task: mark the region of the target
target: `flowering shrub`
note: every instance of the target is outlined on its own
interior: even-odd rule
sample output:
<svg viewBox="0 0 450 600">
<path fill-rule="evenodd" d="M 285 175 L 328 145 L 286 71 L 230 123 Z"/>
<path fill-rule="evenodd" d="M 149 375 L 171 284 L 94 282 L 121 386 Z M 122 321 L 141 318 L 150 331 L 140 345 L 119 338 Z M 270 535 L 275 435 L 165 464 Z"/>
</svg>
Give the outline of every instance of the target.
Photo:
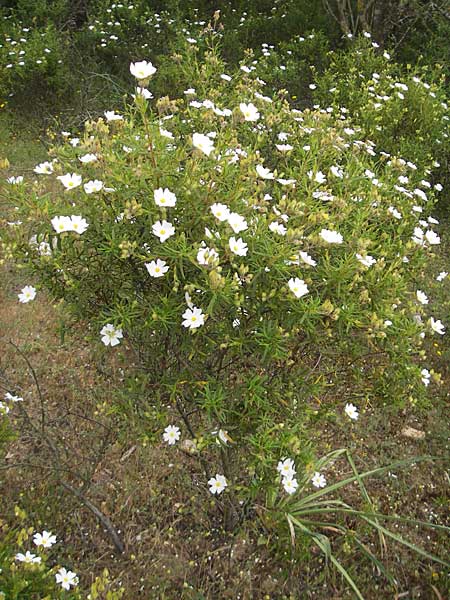
<svg viewBox="0 0 450 600">
<path fill-rule="evenodd" d="M 374 141 L 381 150 L 406 157 L 423 167 L 431 166 L 432 162 L 438 160 L 445 174 L 448 161 L 450 142 L 448 134 L 449 120 L 448 106 L 443 87 L 443 77 L 438 69 L 411 67 L 406 71 L 402 70 L 387 51 L 381 52 L 368 34 L 355 40 L 350 49 L 331 52 L 329 65 L 323 74 L 317 77 L 316 101 L 323 103 L 338 111 L 344 108 L 352 114 L 365 136 Z"/>
<path fill-rule="evenodd" d="M 147 61 L 130 65 L 130 78 L 135 77 L 134 99 L 125 112 L 107 111 L 102 119 L 87 122 L 83 132 L 51 150 L 48 162 L 35 166 L 36 177 L 8 185 L 17 216 L 3 242 L 4 252 L 19 259 L 38 282 L 35 303 L 43 286 L 89 324 L 90 336 L 113 352 L 121 344 L 134 349 L 146 374 L 153 405 L 166 412 L 169 425 L 162 436 L 169 446 L 186 437 L 195 438 L 191 450 L 218 464 L 212 473 L 205 465 L 205 482 L 216 496 L 247 500 L 271 489 L 280 494 L 297 492 L 293 470 L 280 487 L 276 473 L 294 464 L 283 462 L 288 455 L 313 487 L 325 487 L 327 478 L 315 468 L 305 428 L 319 403 L 326 400 L 341 418 L 356 421 L 360 416 L 357 398 L 383 399 L 397 405 L 425 396 L 421 347 L 423 336 L 444 334 L 446 324 L 426 312 L 426 302 L 414 285 L 415 275 L 426 263 L 428 253 L 440 242 L 435 219 L 429 215 L 438 187 L 424 179 L 424 171 L 408 160 L 379 150 L 373 141 L 362 138 L 360 128 L 346 111 L 292 110 L 282 92 L 272 96 L 247 65 L 230 77 L 217 54 L 212 50 L 198 70 L 198 79 L 175 100 L 163 98 L 154 104 L 146 88 L 155 69 Z"/>
<path fill-rule="evenodd" d="M 78 577 L 76 573 L 64 567 L 58 565 L 51 567 L 50 563 L 54 563 L 53 548 L 58 542 L 57 536 L 47 531 L 35 532 L 34 528 L 24 526 L 28 516 L 22 508 L 15 507 L 15 526 L 10 528 L 5 521 L 0 522 L 0 530 L 2 534 L 0 544 L 0 598 L 6 600 L 58 599 L 62 598 L 76 600 L 82 597 L 78 590 Z M 118 600 L 122 597 L 123 589 L 114 591 L 106 569 L 101 576 L 96 578 L 91 587 L 88 597 L 93 600 L 100 597 L 99 592 L 108 591 L 107 599 Z"/>
<path fill-rule="evenodd" d="M 67 49 L 67 36 L 57 31 L 56 27 L 51 23 L 41 27 L 28 26 L 22 21 L 14 20 L 8 15 L 0 15 L 0 67 L 2 71 L 2 76 L 0 80 L 0 98 L 4 100 L 16 95 L 29 98 L 31 94 L 37 95 L 46 94 L 51 87 L 54 98 L 66 92 L 70 85 L 70 80 L 66 53 Z"/>
</svg>

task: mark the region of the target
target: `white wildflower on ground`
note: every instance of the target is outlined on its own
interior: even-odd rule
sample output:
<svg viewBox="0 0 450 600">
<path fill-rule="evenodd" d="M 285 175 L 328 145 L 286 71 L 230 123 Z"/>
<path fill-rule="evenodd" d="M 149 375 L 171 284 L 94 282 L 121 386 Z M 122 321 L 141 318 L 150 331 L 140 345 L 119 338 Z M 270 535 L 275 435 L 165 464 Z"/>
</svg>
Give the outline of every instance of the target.
<svg viewBox="0 0 450 600">
<path fill-rule="evenodd" d="M 441 321 L 442 320 L 435 320 L 434 317 L 430 317 L 429 322 L 431 329 L 435 332 L 441 335 L 444 335 L 445 331 L 445 327 Z"/>
<path fill-rule="evenodd" d="M 210 492 L 215 495 L 215 494 L 219 495 L 228 485 L 226 478 L 220 474 L 216 474 L 216 476 L 212 477 L 208 480 L 208 484 L 210 487 Z"/>
<path fill-rule="evenodd" d="M 40 564 L 41 562 L 41 557 L 31 553 L 31 552 L 27 550 L 25 554 L 21 553 L 17 553 L 15 556 L 15 559 L 20 562 L 23 562 L 29 564 Z"/>
<path fill-rule="evenodd" d="M 293 477 L 296 473 L 295 465 L 293 459 L 289 458 L 286 458 L 279 461 L 277 466 L 277 470 L 282 477 Z"/>
<path fill-rule="evenodd" d="M 282 481 L 282 485 L 283 485 L 285 491 L 290 495 L 295 493 L 298 487 L 298 482 L 296 478 L 292 477 L 284 477 Z"/>
<path fill-rule="evenodd" d="M 181 435 L 181 431 L 178 427 L 173 425 L 170 425 L 165 428 L 163 435 L 163 440 L 169 444 L 167 445 L 174 445 L 179 439 Z"/>
<path fill-rule="evenodd" d="M 351 403 L 347 403 L 344 410 L 346 414 L 349 418 L 353 420 L 357 420 L 359 416 L 358 408 Z"/>
<path fill-rule="evenodd" d="M 34 544 L 39 547 L 40 545 L 44 548 L 50 548 L 56 543 L 57 539 L 55 535 L 45 530 L 41 533 L 34 534 L 33 539 Z"/>
<path fill-rule="evenodd" d="M 109 346 L 113 347 L 121 343 L 119 342 L 123 337 L 123 332 L 121 328 L 116 328 L 113 324 L 109 323 L 102 328 L 100 332 L 101 340 L 105 346 Z"/>
<path fill-rule="evenodd" d="M 21 303 L 27 303 L 35 299 L 36 295 L 36 289 L 32 286 L 25 286 L 18 295 L 19 301 Z"/>
<path fill-rule="evenodd" d="M 63 589 L 69 591 L 71 587 L 74 587 L 78 585 L 78 577 L 75 573 L 71 571 L 67 571 L 63 566 L 55 575 L 56 582 L 60 584 Z"/>
<path fill-rule="evenodd" d="M 324 488 L 326 485 L 326 479 L 324 475 L 319 472 L 315 472 L 311 480 L 313 486 L 317 488 Z"/>
</svg>

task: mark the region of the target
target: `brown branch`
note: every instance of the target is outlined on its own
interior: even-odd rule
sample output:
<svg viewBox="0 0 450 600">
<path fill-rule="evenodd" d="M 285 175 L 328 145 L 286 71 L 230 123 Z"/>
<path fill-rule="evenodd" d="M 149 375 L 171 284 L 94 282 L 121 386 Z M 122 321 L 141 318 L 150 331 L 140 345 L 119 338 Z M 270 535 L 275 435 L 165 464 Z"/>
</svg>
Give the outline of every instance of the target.
<svg viewBox="0 0 450 600">
<path fill-rule="evenodd" d="M 109 518 L 98 509 L 90 500 L 85 497 L 83 493 L 72 486 L 68 483 L 61 480 L 60 479 L 59 484 L 72 494 L 79 499 L 82 504 L 96 516 L 108 533 L 112 540 L 117 551 L 122 554 L 125 550 L 125 545 L 114 526 Z"/>
</svg>

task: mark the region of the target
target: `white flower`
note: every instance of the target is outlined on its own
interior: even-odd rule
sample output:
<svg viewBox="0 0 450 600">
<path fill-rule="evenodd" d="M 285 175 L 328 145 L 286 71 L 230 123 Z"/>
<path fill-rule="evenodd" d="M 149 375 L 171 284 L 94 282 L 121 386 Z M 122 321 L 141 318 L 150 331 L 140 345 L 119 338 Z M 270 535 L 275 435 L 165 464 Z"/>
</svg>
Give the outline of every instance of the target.
<svg viewBox="0 0 450 600">
<path fill-rule="evenodd" d="M 52 174 L 54 169 L 52 163 L 47 161 L 37 165 L 34 169 L 34 172 L 38 174 Z"/>
<path fill-rule="evenodd" d="M 340 167 L 333 165 L 330 169 L 331 172 L 335 177 L 343 179 L 344 173 L 342 169 Z"/>
<path fill-rule="evenodd" d="M 282 479 L 282 484 L 283 486 L 285 491 L 290 495 L 295 493 L 298 487 L 298 483 L 296 479 L 292 477 L 286 477 Z"/>
<path fill-rule="evenodd" d="M 324 241 L 328 242 L 329 243 L 340 244 L 343 242 L 343 238 L 341 234 L 335 231 L 326 229 L 322 229 L 320 233 L 320 235 Z"/>
<path fill-rule="evenodd" d="M 201 247 L 198 251 L 197 256 L 197 260 L 200 265 L 207 266 L 213 266 L 219 262 L 219 256 L 216 250 L 212 248 L 206 247 Z"/>
<path fill-rule="evenodd" d="M 81 235 L 83 233 L 86 231 L 89 225 L 85 219 L 79 215 L 72 215 L 70 218 L 70 231 L 73 231 Z"/>
<path fill-rule="evenodd" d="M 326 486 L 326 479 L 323 475 L 318 472 L 315 472 L 314 475 L 311 480 L 313 486 L 317 488 L 322 488 Z"/>
<path fill-rule="evenodd" d="M 363 255 L 356 253 L 356 257 L 364 266 L 368 268 L 373 265 L 377 262 L 375 258 L 370 255 Z"/>
<path fill-rule="evenodd" d="M 74 173 L 70 174 L 71 173 L 66 173 L 68 174 L 62 176 L 58 176 L 57 179 L 61 181 L 61 182 L 67 190 L 73 189 L 79 186 L 82 182 L 82 178 L 81 176 Z"/>
<path fill-rule="evenodd" d="M 102 336 L 101 340 L 105 346 L 109 346 L 113 347 L 119 344 L 122 337 L 123 339 L 123 333 L 121 328 L 116 328 L 112 323 L 108 323 L 101 329 L 100 334 Z"/>
<path fill-rule="evenodd" d="M 318 264 L 317 263 L 307 252 L 301 251 L 299 252 L 299 256 L 303 262 L 311 266 L 315 266 Z"/>
<path fill-rule="evenodd" d="M 422 200 L 426 202 L 427 201 L 427 197 L 424 191 L 420 189 L 414 189 L 413 193 Z"/>
<path fill-rule="evenodd" d="M 194 306 L 191 308 L 193 309 L 189 308 L 183 313 L 182 318 L 185 320 L 181 323 L 185 328 L 195 329 L 203 325 L 205 316 L 200 308 Z"/>
<path fill-rule="evenodd" d="M 115 111 L 105 111 L 104 114 L 105 117 L 108 122 L 115 121 L 123 120 L 123 116 L 119 114 L 116 114 Z"/>
<path fill-rule="evenodd" d="M 7 183 L 14 185 L 17 185 L 23 183 L 23 176 L 18 176 L 16 177 L 12 176 L 6 179 Z"/>
<path fill-rule="evenodd" d="M 175 234 L 175 230 L 172 224 L 165 220 L 161 221 L 157 221 L 152 227 L 152 231 L 155 236 L 159 237 L 161 244 L 170 237 Z"/>
<path fill-rule="evenodd" d="M 286 185 L 284 186 L 290 185 L 294 186 L 296 182 L 296 179 L 291 179 L 277 178 L 277 182 L 278 182 L 282 185 Z"/>
<path fill-rule="evenodd" d="M 217 436 L 216 442 L 219 446 L 222 442 L 226 446 L 229 442 L 233 442 L 232 438 L 231 438 L 226 430 L 220 429 L 217 431 L 212 431 L 211 434 Z"/>
<path fill-rule="evenodd" d="M 273 180 L 275 176 L 274 175 L 269 169 L 264 167 L 261 165 L 257 165 L 256 167 L 256 171 L 259 176 L 264 179 L 271 180 Z"/>
<path fill-rule="evenodd" d="M 173 133 L 168 130 L 167 130 L 162 127 L 160 127 L 159 130 L 161 136 L 170 139 L 174 139 L 174 137 Z"/>
<path fill-rule="evenodd" d="M 228 223 L 236 234 L 247 229 L 248 227 L 246 220 L 242 216 L 237 213 L 233 212 L 231 212 L 228 217 Z"/>
<path fill-rule="evenodd" d="M 281 152 L 287 152 L 293 149 L 293 148 L 294 147 L 289 144 L 276 144 L 276 148 Z"/>
<path fill-rule="evenodd" d="M 32 286 L 25 286 L 18 295 L 19 301 L 21 303 L 27 303 L 35 299 L 36 295 L 36 289 Z"/>
<path fill-rule="evenodd" d="M 164 188 L 159 188 L 154 191 L 154 200 L 157 205 L 163 207 L 175 207 L 177 199 L 176 195 L 167 188 L 163 189 Z"/>
<path fill-rule="evenodd" d="M 442 272 L 440 272 L 436 278 L 436 280 L 440 282 L 444 280 L 447 277 L 448 273 L 444 271 Z"/>
<path fill-rule="evenodd" d="M 167 445 L 174 445 L 179 439 L 181 434 L 180 429 L 176 426 L 170 425 L 165 428 L 163 435 L 163 440 L 169 444 Z"/>
<path fill-rule="evenodd" d="M 308 177 L 312 180 L 313 180 L 317 183 L 321 184 L 326 182 L 326 176 L 320 171 L 314 173 L 312 170 L 308 171 Z"/>
<path fill-rule="evenodd" d="M 244 116 L 245 121 L 250 121 L 254 122 L 258 120 L 260 116 L 260 114 L 258 111 L 257 107 L 252 103 L 246 104 L 241 102 L 239 106 L 241 111 Z"/>
<path fill-rule="evenodd" d="M 37 564 L 41 563 L 41 557 L 39 557 L 34 554 L 30 553 L 30 551 L 26 551 L 26 554 L 20 553 L 15 554 L 15 559 L 21 562 L 23 562 L 29 564 L 35 563 Z"/>
<path fill-rule="evenodd" d="M 36 546 L 41 546 L 45 548 L 50 548 L 55 544 L 57 539 L 55 535 L 52 535 L 52 533 L 45 530 L 41 533 L 34 534 L 33 541 Z"/>
<path fill-rule="evenodd" d="M 87 194 L 91 194 L 95 192 L 98 192 L 102 190 L 104 185 L 102 181 L 98 180 L 91 180 L 84 184 L 84 189 Z"/>
<path fill-rule="evenodd" d="M 305 295 L 309 293 L 308 287 L 303 280 L 297 277 L 295 278 L 290 278 L 288 282 L 289 288 L 298 299 Z"/>
<path fill-rule="evenodd" d="M 140 61 L 130 64 L 130 70 L 131 74 L 139 80 L 147 79 L 147 78 L 152 76 L 156 71 L 156 69 L 151 62 L 144 61 Z"/>
<path fill-rule="evenodd" d="M 136 95 L 141 97 L 147 100 L 153 98 L 153 94 L 146 88 L 140 87 L 136 87 Z"/>
<path fill-rule="evenodd" d="M 431 376 L 430 372 L 426 369 L 425 368 L 421 370 L 421 380 L 425 386 L 428 386 L 430 382 Z"/>
<path fill-rule="evenodd" d="M 216 476 L 211 478 L 208 480 L 208 484 L 210 487 L 210 492 L 213 494 L 220 494 L 227 486 L 228 485 L 226 479 L 223 475 L 217 474 L 216 475 Z"/>
<path fill-rule="evenodd" d="M 72 226 L 71 218 L 66 216 L 57 216 L 52 219 L 51 218 L 51 223 L 54 229 L 57 233 L 60 233 L 71 230 Z"/>
<path fill-rule="evenodd" d="M 230 215 L 230 211 L 227 205 L 220 203 L 215 203 L 210 206 L 210 209 L 213 215 L 220 221 L 226 221 L 229 219 Z"/>
<path fill-rule="evenodd" d="M 279 461 L 277 466 L 277 470 L 281 475 L 283 477 L 292 478 L 296 473 L 295 465 L 293 459 L 287 458 Z"/>
<path fill-rule="evenodd" d="M 243 242 L 242 238 L 236 239 L 234 236 L 229 238 L 229 246 L 231 251 L 235 254 L 239 256 L 246 256 L 248 251 L 248 247 L 246 243 L 244 242 Z"/>
<path fill-rule="evenodd" d="M 425 234 L 425 238 L 427 242 L 431 245 L 439 245 L 440 243 L 440 237 L 432 230 L 427 230 Z"/>
<path fill-rule="evenodd" d="M 78 579 L 77 574 L 71 571 L 67 571 L 63 566 L 55 575 L 56 582 L 61 584 L 62 588 L 68 591 L 72 587 L 78 586 Z"/>
<path fill-rule="evenodd" d="M 395 218 L 399 220 L 402 219 L 402 215 L 395 207 L 391 206 L 388 208 L 388 212 Z"/>
<path fill-rule="evenodd" d="M 9 406 L 4 403 L 0 401 L 0 416 L 3 414 L 7 414 L 11 411 L 10 410 Z"/>
<path fill-rule="evenodd" d="M 17 402 L 23 402 L 23 398 L 12 394 L 8 392 L 6 392 L 4 398 L 6 401 Z"/>
<path fill-rule="evenodd" d="M 86 164 L 97 161 L 98 159 L 96 155 L 91 153 L 88 153 L 84 155 L 79 157 L 80 162 L 81 162 L 84 164 Z"/>
<path fill-rule="evenodd" d="M 277 233 L 277 234 L 282 236 L 286 235 L 287 231 L 286 227 L 282 224 L 277 221 L 273 221 L 275 222 L 270 223 L 269 228 L 272 232 Z"/>
<path fill-rule="evenodd" d="M 417 290 L 416 293 L 417 300 L 422 304 L 424 305 L 428 304 L 429 300 L 426 294 L 420 290 Z"/>
<path fill-rule="evenodd" d="M 441 321 L 442 320 L 435 320 L 434 317 L 430 317 L 429 322 L 431 329 L 435 332 L 441 335 L 444 335 L 445 331 L 445 327 Z"/>
<path fill-rule="evenodd" d="M 348 417 L 353 420 L 357 420 L 359 416 L 358 409 L 351 403 L 347 403 L 345 406 L 345 412 Z"/>
<path fill-rule="evenodd" d="M 208 156 L 209 156 L 214 149 L 214 145 L 211 139 L 207 136 L 202 134 L 194 133 L 192 138 L 193 146 L 201 151 Z"/>
<path fill-rule="evenodd" d="M 145 266 L 150 276 L 157 278 L 162 277 L 170 269 L 166 264 L 166 262 L 160 259 L 155 260 L 151 261 L 150 263 L 145 263 Z"/>
</svg>

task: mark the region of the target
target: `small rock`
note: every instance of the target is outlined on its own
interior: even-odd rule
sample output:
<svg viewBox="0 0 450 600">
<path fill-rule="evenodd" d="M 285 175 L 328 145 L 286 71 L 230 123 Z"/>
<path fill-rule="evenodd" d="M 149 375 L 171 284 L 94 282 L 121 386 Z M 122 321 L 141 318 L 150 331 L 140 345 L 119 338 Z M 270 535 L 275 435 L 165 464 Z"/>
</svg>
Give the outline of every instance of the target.
<svg viewBox="0 0 450 600">
<path fill-rule="evenodd" d="M 401 435 L 408 438 L 416 440 L 424 439 L 425 437 L 425 433 L 424 431 L 418 430 L 408 426 L 407 426 L 401 431 Z"/>
<path fill-rule="evenodd" d="M 198 453 L 198 450 L 196 444 L 193 440 L 188 439 L 184 439 L 181 443 L 180 446 L 181 450 L 187 454 L 192 455 Z"/>
</svg>

